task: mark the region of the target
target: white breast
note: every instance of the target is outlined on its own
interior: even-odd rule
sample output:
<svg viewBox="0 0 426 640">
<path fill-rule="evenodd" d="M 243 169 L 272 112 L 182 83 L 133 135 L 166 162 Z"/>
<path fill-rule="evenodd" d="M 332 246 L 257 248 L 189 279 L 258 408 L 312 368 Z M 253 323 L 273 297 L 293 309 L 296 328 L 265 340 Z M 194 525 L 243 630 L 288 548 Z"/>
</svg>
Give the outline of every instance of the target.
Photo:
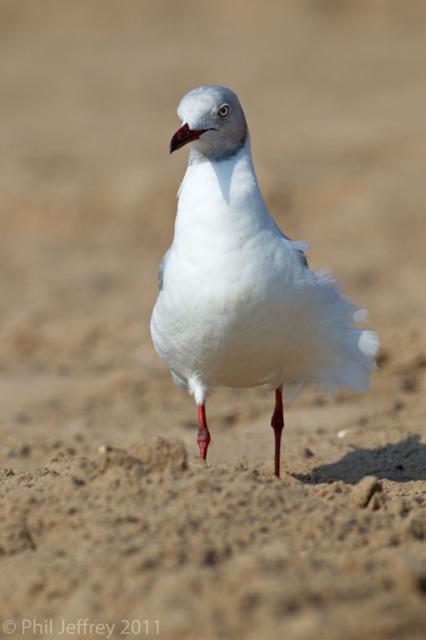
<svg viewBox="0 0 426 640">
<path fill-rule="evenodd" d="M 250 155 L 244 150 L 234 159 L 214 165 L 207 162 L 190 165 L 181 188 L 174 240 L 164 272 L 164 285 L 153 314 L 153 337 L 160 356 L 166 360 L 173 371 L 185 380 L 195 375 L 202 377 L 206 384 L 224 384 L 234 386 L 251 386 L 264 383 L 275 377 L 282 364 L 277 347 L 282 341 L 282 328 L 276 318 L 282 315 L 285 295 L 285 282 L 289 283 L 302 267 L 288 240 L 280 233 L 266 208 L 253 172 Z"/>
</svg>

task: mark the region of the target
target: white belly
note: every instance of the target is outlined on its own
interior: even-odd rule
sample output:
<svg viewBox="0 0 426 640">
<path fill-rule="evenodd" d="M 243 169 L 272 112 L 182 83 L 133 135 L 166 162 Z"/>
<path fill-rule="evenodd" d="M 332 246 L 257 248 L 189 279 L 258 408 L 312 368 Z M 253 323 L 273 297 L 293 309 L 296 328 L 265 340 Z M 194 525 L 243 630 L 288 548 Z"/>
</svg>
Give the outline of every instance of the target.
<svg viewBox="0 0 426 640">
<path fill-rule="evenodd" d="M 215 260 L 208 263 L 191 264 L 175 255 L 170 257 L 167 285 L 160 294 L 152 317 L 152 332 L 154 344 L 160 356 L 179 377 L 185 381 L 198 376 L 206 386 L 221 385 L 236 387 L 249 387 L 269 383 L 295 382 L 306 376 L 306 363 L 312 340 L 312 318 L 302 314 L 306 296 L 298 296 L 291 277 L 302 269 L 296 259 L 284 268 L 282 259 L 273 267 L 275 256 L 270 252 L 262 254 L 260 241 L 238 252 L 237 259 L 233 253 L 217 255 Z"/>
</svg>

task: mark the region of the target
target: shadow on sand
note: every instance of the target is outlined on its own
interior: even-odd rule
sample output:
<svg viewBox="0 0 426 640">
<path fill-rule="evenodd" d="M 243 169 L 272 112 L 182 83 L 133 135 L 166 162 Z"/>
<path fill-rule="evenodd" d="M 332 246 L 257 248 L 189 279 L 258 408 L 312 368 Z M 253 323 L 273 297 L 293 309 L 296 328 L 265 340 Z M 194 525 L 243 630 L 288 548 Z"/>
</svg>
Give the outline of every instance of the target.
<svg viewBox="0 0 426 640">
<path fill-rule="evenodd" d="M 358 448 L 348 453 L 335 463 L 318 466 L 308 474 L 292 474 L 300 481 L 310 484 L 316 484 L 340 480 L 348 484 L 354 484 L 361 480 L 364 476 L 373 475 L 381 479 L 386 479 L 398 482 L 426 480 L 426 445 L 421 443 L 419 434 L 415 434 L 396 443 L 371 449 Z"/>
</svg>

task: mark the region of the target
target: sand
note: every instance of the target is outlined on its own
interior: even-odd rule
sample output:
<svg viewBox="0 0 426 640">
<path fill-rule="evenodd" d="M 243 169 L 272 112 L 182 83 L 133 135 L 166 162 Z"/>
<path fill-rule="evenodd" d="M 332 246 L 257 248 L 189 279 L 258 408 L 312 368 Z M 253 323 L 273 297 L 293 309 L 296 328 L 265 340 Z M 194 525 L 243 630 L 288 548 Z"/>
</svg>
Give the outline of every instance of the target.
<svg viewBox="0 0 426 640">
<path fill-rule="evenodd" d="M 425 239 L 426 165 L 426 13 L 423 2 L 191 2 L 32 2 L 3 0 L 0 5 L 0 140 L 0 343 L 0 637 L 160 637 L 164 639 L 419 640 L 426 636 L 426 352 Z M 360 397 L 343 391 L 333 400 L 312 388 L 287 408 L 283 452 L 285 469 L 281 481 L 272 476 L 273 433 L 269 425 L 274 395 L 264 389 L 215 391 L 207 404 L 212 440 L 207 467 L 197 459 L 194 403 L 176 387 L 153 351 L 148 330 L 159 260 L 171 240 L 178 187 L 186 162 L 185 149 L 169 158 L 167 144 L 178 123 L 175 113 L 177 101 L 189 88 L 208 82 L 227 84 L 240 93 L 251 129 L 256 165 L 265 198 L 286 234 L 311 243 L 310 265 L 337 272 L 344 292 L 370 312 L 369 324 L 379 332 L 383 344 L 370 392 Z"/>
</svg>

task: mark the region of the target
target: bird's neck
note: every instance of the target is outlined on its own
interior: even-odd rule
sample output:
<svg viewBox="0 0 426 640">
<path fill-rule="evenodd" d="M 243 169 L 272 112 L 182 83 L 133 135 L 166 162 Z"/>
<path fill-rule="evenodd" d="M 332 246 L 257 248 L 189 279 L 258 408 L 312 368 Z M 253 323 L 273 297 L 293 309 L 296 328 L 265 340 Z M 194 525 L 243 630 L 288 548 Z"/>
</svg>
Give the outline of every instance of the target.
<svg viewBox="0 0 426 640">
<path fill-rule="evenodd" d="M 204 211 L 210 215 L 212 211 L 236 211 L 251 207 L 265 207 L 259 188 L 252 160 L 249 137 L 238 152 L 231 156 L 217 161 L 213 160 L 197 161 L 190 157 L 186 173 L 179 192 L 179 211 L 198 211 L 200 216 Z"/>
</svg>

